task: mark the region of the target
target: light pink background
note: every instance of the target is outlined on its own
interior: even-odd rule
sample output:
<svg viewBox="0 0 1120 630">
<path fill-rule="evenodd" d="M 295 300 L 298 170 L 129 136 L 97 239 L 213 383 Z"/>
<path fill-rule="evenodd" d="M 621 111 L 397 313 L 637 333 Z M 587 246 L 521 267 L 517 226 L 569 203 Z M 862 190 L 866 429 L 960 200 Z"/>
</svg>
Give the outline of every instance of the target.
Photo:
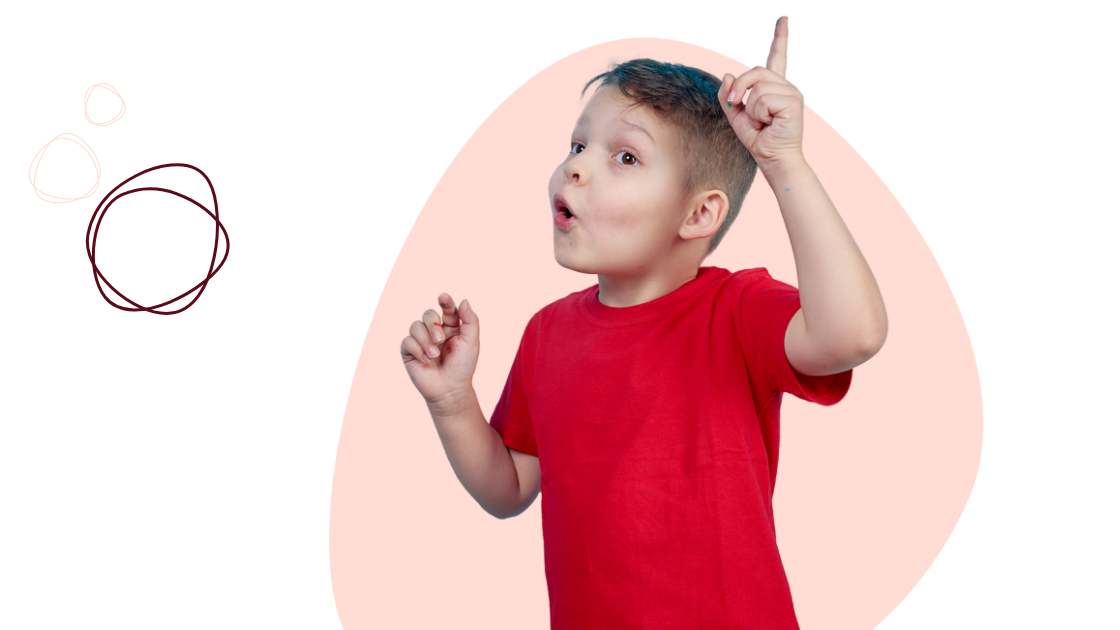
<svg viewBox="0 0 1120 630">
<path fill-rule="evenodd" d="M 480 318 L 482 349 L 474 383 L 485 414 L 492 413 L 526 322 L 541 306 L 598 281 L 562 268 L 554 262 L 547 180 L 569 149 L 570 131 L 582 107 L 580 88 L 612 62 L 645 56 L 737 75 L 751 67 L 702 48 L 669 40 L 631 39 L 607 43 L 571 55 L 538 74 L 507 99 L 468 142 L 439 183 L 411 231 L 382 294 L 361 353 L 340 437 L 331 509 L 330 552 L 333 587 L 341 620 L 345 628 L 548 628 L 539 500 L 521 516 L 503 521 L 487 515 L 460 485 L 448 462 L 425 405 L 401 364 L 399 347 L 410 326 L 446 290 L 457 301 L 468 297 Z M 802 628 L 872 629 L 906 596 L 934 560 L 961 514 L 975 480 L 982 441 L 982 411 L 977 371 L 964 323 L 936 262 L 909 218 L 874 172 L 845 141 L 807 106 L 804 152 L 874 271 L 891 317 L 888 341 L 877 357 L 856 369 L 849 395 L 835 407 L 818 407 L 788 396 L 783 407 L 781 455 L 775 498 L 778 539 Z M 764 266 L 777 278 L 796 285 L 796 271 L 781 214 L 768 183 L 758 175 L 735 225 L 707 264 L 736 269 Z M 797 85 L 796 58 L 786 76 Z M 765 49 L 749 62 L 764 64 Z"/>
</svg>

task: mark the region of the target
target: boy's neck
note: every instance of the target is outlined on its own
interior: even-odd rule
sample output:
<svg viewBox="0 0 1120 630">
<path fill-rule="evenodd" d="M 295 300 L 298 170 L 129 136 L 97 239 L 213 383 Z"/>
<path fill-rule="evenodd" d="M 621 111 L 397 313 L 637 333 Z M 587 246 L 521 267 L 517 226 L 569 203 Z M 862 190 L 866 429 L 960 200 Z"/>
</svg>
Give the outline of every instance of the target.
<svg viewBox="0 0 1120 630">
<path fill-rule="evenodd" d="M 606 306 L 619 308 L 633 306 L 655 300 L 673 292 L 697 276 L 700 269 L 696 266 L 689 265 L 683 267 L 656 269 L 646 274 L 637 276 L 611 276 L 598 273 L 599 283 L 598 300 Z"/>
</svg>

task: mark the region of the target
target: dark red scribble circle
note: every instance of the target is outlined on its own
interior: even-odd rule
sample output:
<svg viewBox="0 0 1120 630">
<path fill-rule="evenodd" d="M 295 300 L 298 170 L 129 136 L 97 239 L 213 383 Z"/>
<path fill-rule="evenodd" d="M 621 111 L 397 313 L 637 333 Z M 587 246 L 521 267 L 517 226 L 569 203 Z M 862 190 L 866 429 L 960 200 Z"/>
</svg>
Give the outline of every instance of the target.
<svg viewBox="0 0 1120 630">
<path fill-rule="evenodd" d="M 200 298 L 208 283 L 220 269 L 228 257 L 229 249 L 229 239 L 225 227 L 219 220 L 218 203 L 212 182 L 203 171 L 189 164 L 174 163 L 151 167 L 132 176 L 120 183 L 107 194 L 98 205 L 91 219 L 86 237 L 87 254 L 92 266 L 98 290 L 106 301 L 116 308 L 126 311 L 145 311 L 156 314 L 169 315 L 180 313 L 190 307 Z M 119 199 L 125 196 L 144 191 L 151 191 L 171 194 L 190 202 L 208 214 L 215 221 L 215 233 L 212 257 L 208 273 L 202 281 L 178 296 L 167 301 L 148 307 L 143 306 L 131 300 L 114 287 L 101 272 L 96 265 L 96 247 L 97 235 L 102 221 L 109 208 Z M 155 187 L 143 187 L 131 189 L 114 196 L 117 191 L 127 183 L 140 176 L 155 170 L 171 167 L 182 167 L 194 170 L 204 178 L 210 189 L 213 201 L 213 212 L 192 198 L 170 189 Z M 156 310 L 183 298 L 197 290 L 197 295 L 185 306 L 175 311 L 164 311 Z M 136 308 L 131 308 L 119 305 L 109 298 L 102 287 L 102 282 L 119 297 Z M 225 238 L 225 253 L 216 268 L 215 264 L 218 249 L 219 233 Z"/>
</svg>

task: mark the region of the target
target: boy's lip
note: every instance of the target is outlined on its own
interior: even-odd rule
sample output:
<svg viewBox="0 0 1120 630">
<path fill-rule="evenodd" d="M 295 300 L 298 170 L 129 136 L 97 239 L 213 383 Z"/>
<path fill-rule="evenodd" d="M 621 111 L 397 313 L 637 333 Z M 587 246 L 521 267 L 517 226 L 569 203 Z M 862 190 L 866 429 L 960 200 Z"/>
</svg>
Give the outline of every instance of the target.
<svg viewBox="0 0 1120 630">
<path fill-rule="evenodd" d="M 553 198 L 553 206 L 554 214 L 560 212 L 560 208 L 566 208 L 573 217 L 576 216 L 562 194 L 556 193 Z"/>
</svg>

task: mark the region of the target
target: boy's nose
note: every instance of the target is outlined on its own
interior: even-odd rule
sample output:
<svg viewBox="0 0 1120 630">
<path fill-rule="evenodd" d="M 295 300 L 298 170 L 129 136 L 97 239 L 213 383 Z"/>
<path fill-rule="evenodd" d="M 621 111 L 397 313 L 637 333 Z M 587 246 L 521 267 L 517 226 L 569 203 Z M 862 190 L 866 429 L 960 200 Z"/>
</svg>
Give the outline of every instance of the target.
<svg viewBox="0 0 1120 630">
<path fill-rule="evenodd" d="M 565 165 L 564 168 L 565 181 L 572 183 L 579 183 L 580 176 L 584 169 L 576 162 L 579 162 L 578 157 L 570 159 Z"/>
</svg>

